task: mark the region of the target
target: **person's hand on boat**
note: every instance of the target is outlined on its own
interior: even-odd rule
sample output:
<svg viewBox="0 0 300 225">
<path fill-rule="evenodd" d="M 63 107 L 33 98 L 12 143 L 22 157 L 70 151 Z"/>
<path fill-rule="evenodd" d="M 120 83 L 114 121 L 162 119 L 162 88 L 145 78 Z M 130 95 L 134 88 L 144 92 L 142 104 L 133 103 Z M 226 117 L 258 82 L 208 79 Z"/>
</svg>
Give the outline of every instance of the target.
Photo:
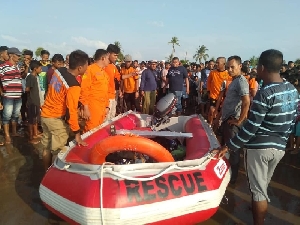
<svg viewBox="0 0 300 225">
<path fill-rule="evenodd" d="M 226 122 L 230 125 L 240 126 L 242 124 L 236 119 L 230 119 Z"/>
<path fill-rule="evenodd" d="M 89 120 L 90 118 L 90 112 L 88 106 L 85 105 L 83 109 L 83 115 L 82 116 L 85 120 Z"/>
<path fill-rule="evenodd" d="M 88 144 L 82 140 L 80 133 L 77 133 L 75 136 L 75 140 L 78 146 L 87 146 Z"/>
<path fill-rule="evenodd" d="M 222 146 L 219 150 L 219 152 L 218 159 L 223 158 L 228 151 L 229 150 L 227 146 Z"/>
<path fill-rule="evenodd" d="M 227 146 L 221 146 L 221 147 L 217 149 L 214 149 L 210 152 L 213 154 L 218 154 L 218 159 L 223 158 L 228 151 L 229 150 Z"/>
</svg>

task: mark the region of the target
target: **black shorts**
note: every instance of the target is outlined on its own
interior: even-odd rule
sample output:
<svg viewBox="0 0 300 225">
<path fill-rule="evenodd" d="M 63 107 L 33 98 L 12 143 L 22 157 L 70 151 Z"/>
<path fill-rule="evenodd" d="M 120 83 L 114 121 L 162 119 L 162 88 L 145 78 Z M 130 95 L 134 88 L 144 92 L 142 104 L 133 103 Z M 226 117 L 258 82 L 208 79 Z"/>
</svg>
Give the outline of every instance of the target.
<svg viewBox="0 0 300 225">
<path fill-rule="evenodd" d="M 216 107 L 217 100 L 212 98 L 210 98 L 209 101 L 210 102 L 210 106 Z"/>
<path fill-rule="evenodd" d="M 207 103 L 208 101 L 208 92 L 206 88 L 203 88 L 201 96 L 201 102 L 203 103 Z"/>
<path fill-rule="evenodd" d="M 27 115 L 28 123 L 31 124 L 36 124 L 40 115 L 40 106 L 32 104 L 31 103 L 28 107 L 28 111 Z"/>
<path fill-rule="evenodd" d="M 135 92 L 133 93 L 124 93 L 124 101 L 126 105 L 128 111 L 131 110 L 135 110 L 137 102 L 136 103 Z"/>
</svg>

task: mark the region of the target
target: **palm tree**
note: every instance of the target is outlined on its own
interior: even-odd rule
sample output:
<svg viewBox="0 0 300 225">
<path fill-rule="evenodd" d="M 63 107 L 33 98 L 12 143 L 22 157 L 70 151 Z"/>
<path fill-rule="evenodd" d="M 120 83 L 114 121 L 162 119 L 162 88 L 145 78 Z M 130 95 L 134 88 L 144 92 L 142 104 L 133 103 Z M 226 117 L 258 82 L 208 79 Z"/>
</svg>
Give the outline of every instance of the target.
<svg viewBox="0 0 300 225">
<path fill-rule="evenodd" d="M 172 62 L 173 56 L 174 58 L 173 53 L 171 53 L 167 58 L 166 56 L 166 59 L 168 62 Z"/>
<path fill-rule="evenodd" d="M 215 61 L 216 61 L 215 58 L 216 57 L 211 57 L 210 60 Z"/>
<path fill-rule="evenodd" d="M 172 44 L 172 54 L 176 53 L 175 52 L 175 45 L 180 46 L 179 41 L 180 40 L 176 37 L 172 37 L 170 42 L 168 42 L 168 44 Z"/>
<path fill-rule="evenodd" d="M 118 61 L 122 62 L 124 60 L 124 56 L 122 47 L 120 42 L 119 41 L 115 41 L 114 44 L 115 45 L 120 48 L 120 53 L 118 55 Z"/>
<path fill-rule="evenodd" d="M 249 60 L 250 66 L 254 67 L 257 66 L 259 58 L 255 56 L 252 56 Z"/>
<path fill-rule="evenodd" d="M 184 59 L 180 60 L 180 61 L 182 65 L 189 64 L 190 64 L 189 60 L 185 59 Z"/>
<path fill-rule="evenodd" d="M 205 52 L 209 50 L 205 47 L 207 46 L 202 45 L 196 50 L 196 54 L 192 57 L 197 61 L 195 62 L 199 61 L 200 64 L 203 58 L 204 61 L 208 60 L 206 59 L 209 58 L 209 56 L 210 55 L 206 54 L 207 53 Z"/>
<path fill-rule="evenodd" d="M 41 57 L 41 51 L 45 49 L 42 47 L 38 47 L 35 52 L 36 58 Z"/>
</svg>

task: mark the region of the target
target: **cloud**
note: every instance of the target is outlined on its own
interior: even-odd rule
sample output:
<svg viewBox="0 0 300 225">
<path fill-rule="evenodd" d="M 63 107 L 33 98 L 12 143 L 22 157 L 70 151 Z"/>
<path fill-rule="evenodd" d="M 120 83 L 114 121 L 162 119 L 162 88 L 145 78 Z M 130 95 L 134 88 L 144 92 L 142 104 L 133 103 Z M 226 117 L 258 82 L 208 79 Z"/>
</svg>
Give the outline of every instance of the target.
<svg viewBox="0 0 300 225">
<path fill-rule="evenodd" d="M 29 41 L 23 40 L 18 39 L 12 36 L 6 35 L 1 35 L 1 38 L 8 41 L 12 43 L 20 43 L 18 44 L 24 43 L 22 44 L 26 43 L 29 43 Z"/>
<path fill-rule="evenodd" d="M 148 24 L 153 26 L 160 27 L 164 27 L 164 23 L 161 21 L 152 21 L 148 22 Z"/>
<path fill-rule="evenodd" d="M 71 39 L 78 44 L 79 44 L 89 47 L 96 48 L 100 49 L 98 48 L 107 48 L 107 44 L 99 40 L 91 40 L 84 37 L 72 37 Z"/>
<path fill-rule="evenodd" d="M 138 52 L 131 52 L 130 55 L 132 56 L 133 60 L 143 60 L 142 54 L 141 53 L 137 51 Z"/>
<path fill-rule="evenodd" d="M 59 43 L 54 43 L 46 42 L 42 44 L 41 43 L 41 47 L 48 50 L 51 54 L 52 56 L 57 53 L 65 55 L 68 54 L 74 50 L 76 49 L 73 46 L 69 45 L 65 42 Z"/>
</svg>

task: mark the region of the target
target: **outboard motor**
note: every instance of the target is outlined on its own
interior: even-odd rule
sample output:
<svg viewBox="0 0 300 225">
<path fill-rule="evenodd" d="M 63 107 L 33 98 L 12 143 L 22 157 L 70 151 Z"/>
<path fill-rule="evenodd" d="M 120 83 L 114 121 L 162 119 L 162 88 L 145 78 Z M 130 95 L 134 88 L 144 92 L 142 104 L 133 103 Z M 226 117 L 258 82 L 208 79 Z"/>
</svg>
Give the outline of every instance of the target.
<svg viewBox="0 0 300 225">
<path fill-rule="evenodd" d="M 167 123 L 169 122 L 169 118 L 175 113 L 176 109 L 175 105 L 177 101 L 176 97 L 173 93 L 169 93 L 158 101 L 154 112 L 154 124 L 156 127 L 160 125 L 161 124 Z"/>
</svg>

